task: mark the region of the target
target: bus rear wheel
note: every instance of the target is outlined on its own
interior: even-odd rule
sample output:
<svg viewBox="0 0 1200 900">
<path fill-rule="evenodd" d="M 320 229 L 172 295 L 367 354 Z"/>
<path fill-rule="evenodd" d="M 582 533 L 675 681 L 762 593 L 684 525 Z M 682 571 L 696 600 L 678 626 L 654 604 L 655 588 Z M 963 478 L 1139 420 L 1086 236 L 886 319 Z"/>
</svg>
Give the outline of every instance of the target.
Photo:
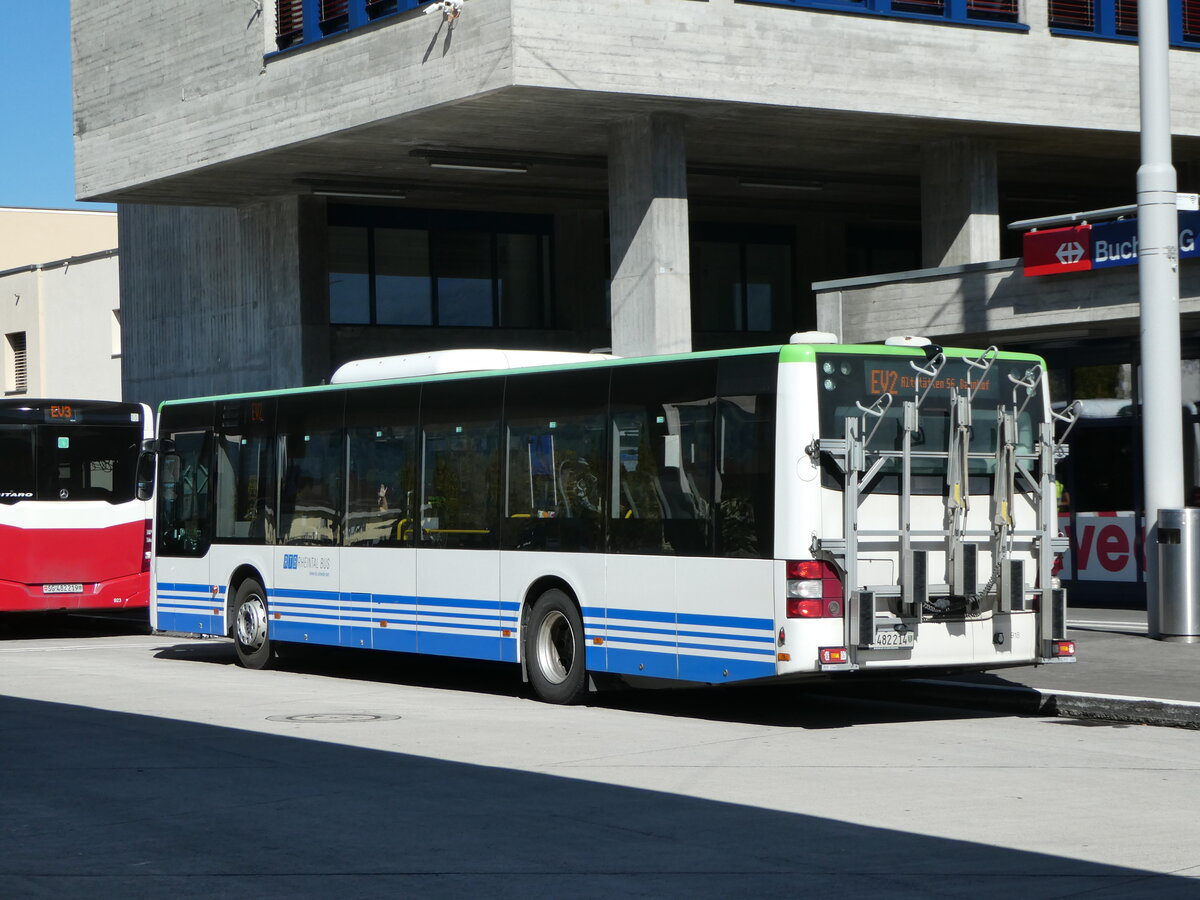
<svg viewBox="0 0 1200 900">
<path fill-rule="evenodd" d="M 233 636 L 238 660 L 242 666 L 252 669 L 262 669 L 270 667 L 274 657 L 269 632 L 266 592 L 256 580 L 247 578 L 238 589 L 235 600 Z"/>
<path fill-rule="evenodd" d="M 542 594 L 534 604 L 524 635 L 524 653 L 529 679 L 536 695 L 544 701 L 559 704 L 576 704 L 586 692 L 586 673 L 583 623 L 579 610 L 570 597 L 562 590 L 552 589 Z"/>
</svg>

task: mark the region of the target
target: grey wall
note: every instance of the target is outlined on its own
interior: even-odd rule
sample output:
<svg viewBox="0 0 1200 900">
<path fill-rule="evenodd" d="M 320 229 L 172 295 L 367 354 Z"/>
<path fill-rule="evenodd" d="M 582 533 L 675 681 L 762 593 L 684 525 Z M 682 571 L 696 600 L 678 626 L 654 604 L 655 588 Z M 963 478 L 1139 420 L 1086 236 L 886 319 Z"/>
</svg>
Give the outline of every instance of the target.
<svg viewBox="0 0 1200 900">
<path fill-rule="evenodd" d="M 323 202 L 292 197 L 239 209 L 124 205 L 118 210 L 124 354 L 122 379 L 124 398 L 154 404 L 172 398 L 320 383 L 329 374 L 328 313 L 323 282 L 317 280 L 323 270 Z"/>
<path fill-rule="evenodd" d="M 818 328 L 835 333 L 845 342 L 873 342 L 894 335 L 916 335 L 965 341 L 966 345 L 1018 342 L 1036 339 L 1125 336 L 1138 334 L 1139 300 L 1137 266 L 1131 266 L 1031 278 L 1025 278 L 1019 259 L 994 263 L 817 284 Z M 1184 261 L 1180 268 L 1180 306 L 1187 329 L 1200 326 L 1200 262 Z"/>
<path fill-rule="evenodd" d="M 89 0 L 72 4 L 77 189 L 80 196 L 113 195 L 129 187 L 403 116 L 518 86 L 564 92 L 541 121 L 465 118 L 445 138 L 479 146 L 496 146 L 514 130 L 534 134 L 553 117 L 574 115 L 572 94 L 716 101 L 784 110 L 873 113 L 895 118 L 920 117 L 969 131 L 985 122 L 1063 131 L 1063 152 L 1070 153 L 1070 130 L 1097 129 L 1135 134 L 1137 127 L 1137 47 L 1132 43 L 1062 38 L 1047 32 L 1045 0 L 1024 3 L 1029 32 L 959 27 L 711 0 L 473 0 L 451 33 L 418 12 L 350 36 L 263 62 L 270 15 L 252 18 L 253 5 L 242 0 L 200 4 L 186 0 Z M 1200 109 L 1187 89 L 1173 93 L 1173 127 L 1178 135 L 1200 135 Z M 1200 52 L 1172 51 L 1173 78 L 1181 86 L 1200 79 Z"/>
</svg>

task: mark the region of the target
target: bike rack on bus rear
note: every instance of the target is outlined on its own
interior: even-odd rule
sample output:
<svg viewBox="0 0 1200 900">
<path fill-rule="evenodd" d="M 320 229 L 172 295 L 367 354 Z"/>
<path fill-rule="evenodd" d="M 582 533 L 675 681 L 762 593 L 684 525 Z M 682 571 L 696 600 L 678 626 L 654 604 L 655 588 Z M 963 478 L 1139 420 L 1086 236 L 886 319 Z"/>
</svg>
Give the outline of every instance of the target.
<svg viewBox="0 0 1200 900">
<path fill-rule="evenodd" d="M 819 438 L 813 454 L 825 454 L 844 475 L 842 538 L 814 537 L 813 552 L 834 562 L 843 570 L 850 645 L 862 650 L 897 649 L 897 642 L 880 643 L 880 634 L 914 632 L 900 647 L 913 645 L 922 622 L 949 615 L 976 615 L 988 610 L 1004 613 L 1026 609 L 1025 560 L 1012 558 L 1016 538 L 1029 542 L 1037 572 L 1036 587 L 1029 589 L 1039 604 L 1039 661 L 1053 660 L 1052 643 L 1065 638 L 1066 591 L 1052 587 L 1054 558 L 1068 548 L 1067 539 L 1059 536 L 1053 461 L 1079 415 L 1076 403 L 1039 425 L 1039 440 L 1031 452 L 1019 448 L 1018 421 L 1045 376 L 1041 365 L 1032 365 L 1022 377 L 1008 376 L 1013 386 L 1013 403 L 996 408 L 996 446 L 990 451 L 969 450 L 976 392 L 997 359 L 998 350 L 991 346 L 977 359 L 963 358 L 967 370 L 966 389 L 951 388 L 949 440 L 945 451 L 922 451 L 920 457 L 946 460 L 943 529 L 912 529 L 912 484 L 913 438 L 920 430 L 921 408 L 948 359 L 938 349 L 922 365 L 909 361 L 915 372 L 913 399 L 902 402 L 902 443 L 900 451 L 871 449 L 871 443 L 894 400 L 891 394 L 877 395 L 870 404 L 856 403 L 861 415 L 845 418 L 845 438 Z M 861 502 L 884 466 L 897 458 L 902 470 L 896 529 L 860 529 Z M 898 552 L 898 584 L 859 586 L 860 538 L 895 539 Z M 991 533 L 967 531 L 970 461 L 984 459 L 994 461 Z M 929 582 L 928 550 L 913 548 L 914 538 L 924 542 L 945 541 L 947 583 Z M 1018 531 L 1012 507 L 1018 482 L 1034 497 L 1036 528 Z M 994 564 L 989 579 L 980 586 L 977 568 L 980 544 L 988 544 Z M 1066 425 L 1063 434 L 1055 440 L 1055 422 Z M 1030 466 L 1039 463 L 1037 476 Z"/>
</svg>

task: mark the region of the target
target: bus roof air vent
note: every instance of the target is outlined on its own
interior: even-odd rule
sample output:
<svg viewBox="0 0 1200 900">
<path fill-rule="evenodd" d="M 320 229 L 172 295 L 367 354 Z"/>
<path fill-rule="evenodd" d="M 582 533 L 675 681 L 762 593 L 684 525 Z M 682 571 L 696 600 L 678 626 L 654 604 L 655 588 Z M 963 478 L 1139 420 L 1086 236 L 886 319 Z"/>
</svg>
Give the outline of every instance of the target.
<svg viewBox="0 0 1200 900">
<path fill-rule="evenodd" d="M 333 373 L 329 383 L 338 384 L 397 379 L 466 372 L 502 370 L 570 363 L 591 362 L 619 358 L 608 354 L 539 350 L 453 349 L 350 361 L 344 364 Z"/>
<path fill-rule="evenodd" d="M 838 342 L 837 336 L 832 333 L 817 331 L 810 331 L 793 333 L 789 340 L 789 344 L 834 344 Z"/>
<path fill-rule="evenodd" d="M 932 344 L 928 338 L 920 336 L 903 335 L 905 336 L 892 336 L 887 338 L 884 342 L 886 346 L 897 346 L 902 347 L 923 348 Z"/>
</svg>

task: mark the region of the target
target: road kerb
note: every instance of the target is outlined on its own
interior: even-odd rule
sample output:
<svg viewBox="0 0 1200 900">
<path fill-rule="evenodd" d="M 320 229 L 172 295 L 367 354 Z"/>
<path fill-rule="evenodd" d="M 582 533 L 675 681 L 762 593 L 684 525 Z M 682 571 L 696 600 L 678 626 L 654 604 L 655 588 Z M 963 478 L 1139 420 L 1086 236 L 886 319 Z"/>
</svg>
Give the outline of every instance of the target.
<svg viewBox="0 0 1200 900">
<path fill-rule="evenodd" d="M 982 706 L 1025 714 L 1094 719 L 1116 722 L 1200 729 L 1200 702 L 1044 689 L 1022 686 L 1001 686 L 928 679 L 912 679 L 902 684 L 915 690 L 904 692 L 912 702 L 940 702 L 957 706 Z"/>
</svg>

